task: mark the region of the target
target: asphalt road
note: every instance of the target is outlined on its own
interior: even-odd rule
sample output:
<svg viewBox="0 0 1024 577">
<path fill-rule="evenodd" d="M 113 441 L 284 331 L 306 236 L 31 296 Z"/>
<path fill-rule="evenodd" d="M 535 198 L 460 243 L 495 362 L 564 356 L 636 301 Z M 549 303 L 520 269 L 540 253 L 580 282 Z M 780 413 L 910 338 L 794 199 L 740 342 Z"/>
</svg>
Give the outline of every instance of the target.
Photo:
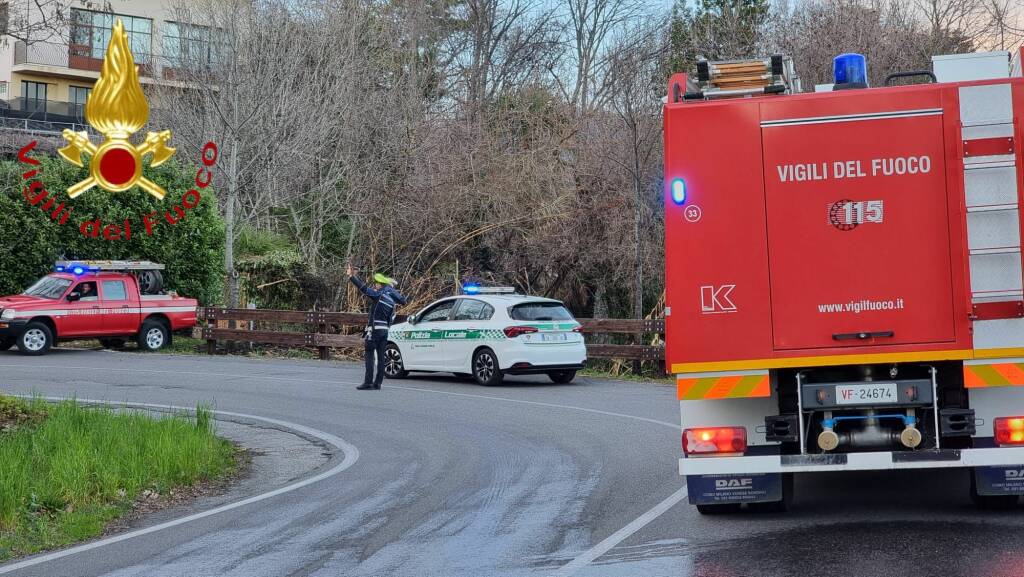
<svg viewBox="0 0 1024 577">
<path fill-rule="evenodd" d="M 795 509 L 787 514 L 749 514 L 705 519 L 686 503 L 676 469 L 679 450 L 678 409 L 673 387 L 582 378 L 571 385 L 552 385 L 542 378 L 511 378 L 503 387 L 485 388 L 444 376 L 385 382 L 384 391 L 355 391 L 361 367 L 340 363 L 58 350 L 41 359 L 0 352 L 0 391 L 188 406 L 205 401 L 222 410 L 286 421 L 337 436 L 358 449 L 358 458 L 341 471 L 293 491 L 182 524 L 17 570 L 11 575 L 188 577 L 231 576 L 453 577 L 571 575 L 630 577 L 747 576 L 1024 575 L 1024 517 L 1021 512 L 979 513 L 970 506 L 966 473 L 959 471 L 804 475 L 797 478 Z"/>
</svg>

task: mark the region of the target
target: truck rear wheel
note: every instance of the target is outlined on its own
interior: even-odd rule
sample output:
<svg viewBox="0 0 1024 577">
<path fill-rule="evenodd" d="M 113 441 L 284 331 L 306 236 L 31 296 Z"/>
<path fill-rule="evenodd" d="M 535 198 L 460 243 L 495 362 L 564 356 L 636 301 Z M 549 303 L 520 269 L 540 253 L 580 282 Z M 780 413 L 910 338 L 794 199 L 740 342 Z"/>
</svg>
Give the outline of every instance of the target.
<svg viewBox="0 0 1024 577">
<path fill-rule="evenodd" d="M 735 514 L 741 512 L 741 504 L 737 503 L 731 503 L 727 504 L 697 504 L 696 507 L 699 513 L 703 515 L 714 515 Z"/>
<path fill-rule="evenodd" d="M 53 342 L 53 333 L 47 325 L 41 322 L 35 321 L 29 323 L 17 340 L 19 350 L 22 354 L 34 356 L 42 355 L 48 352 L 52 346 Z"/>
<path fill-rule="evenodd" d="M 970 495 L 971 500 L 978 509 L 983 510 L 995 511 L 1012 509 L 1016 507 L 1019 499 L 1018 495 L 981 495 L 978 493 L 975 473 L 973 469 L 968 469 L 971 477 Z"/>
<path fill-rule="evenodd" d="M 143 323 L 142 327 L 137 336 L 137 343 L 140 349 L 148 351 L 157 351 L 170 343 L 170 334 L 166 324 L 158 320 L 152 319 L 148 319 Z"/>
<path fill-rule="evenodd" d="M 778 501 L 758 503 L 751 503 L 749 508 L 753 511 L 768 513 L 783 513 L 788 511 L 792 503 L 794 490 L 793 485 L 793 474 L 783 474 L 781 481 L 782 498 Z"/>
</svg>

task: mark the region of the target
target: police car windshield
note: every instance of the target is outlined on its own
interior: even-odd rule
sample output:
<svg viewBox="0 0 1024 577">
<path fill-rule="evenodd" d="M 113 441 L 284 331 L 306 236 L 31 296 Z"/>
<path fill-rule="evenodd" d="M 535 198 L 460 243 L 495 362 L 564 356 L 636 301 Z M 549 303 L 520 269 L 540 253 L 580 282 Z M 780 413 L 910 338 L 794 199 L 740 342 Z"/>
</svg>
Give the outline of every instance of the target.
<svg viewBox="0 0 1024 577">
<path fill-rule="evenodd" d="M 552 321 L 571 320 L 575 319 L 565 306 L 557 302 L 533 302 L 517 305 L 512 307 L 509 313 L 512 319 L 524 321 Z"/>
<path fill-rule="evenodd" d="M 48 299 L 59 299 L 67 288 L 72 282 L 71 280 L 57 277 L 46 276 L 42 278 L 23 293 L 23 295 L 40 297 Z"/>
</svg>

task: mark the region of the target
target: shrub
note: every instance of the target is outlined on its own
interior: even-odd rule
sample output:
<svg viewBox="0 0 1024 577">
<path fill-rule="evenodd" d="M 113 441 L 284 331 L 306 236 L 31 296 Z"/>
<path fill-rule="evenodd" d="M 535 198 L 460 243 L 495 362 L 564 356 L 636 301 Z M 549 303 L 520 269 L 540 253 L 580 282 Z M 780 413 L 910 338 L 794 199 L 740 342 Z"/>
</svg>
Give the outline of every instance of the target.
<svg viewBox="0 0 1024 577">
<path fill-rule="evenodd" d="M 145 169 L 145 176 L 167 189 L 167 196 L 161 202 L 137 188 L 113 195 L 95 187 L 72 201 L 67 199 L 66 188 L 88 176 L 86 169 L 74 167 L 60 159 L 37 153 L 31 155 L 41 162 L 39 179 L 57 202 L 67 202 L 73 209 L 70 218 L 62 225 L 52 220 L 49 214 L 28 203 L 23 193 L 26 187 L 22 175 L 29 167 L 16 161 L 0 160 L 0 244 L 6 253 L 0 260 L 0 295 L 21 292 L 39 277 L 50 271 L 57 259 L 129 259 L 150 260 L 167 265 L 164 285 L 205 304 L 219 301 L 223 282 L 224 228 L 211 187 L 202 191 L 202 199 L 198 206 L 186 212 L 184 219 L 172 226 L 164 218 L 164 213 L 181 203 L 183 195 L 194 186 L 195 169 L 183 159 L 175 159 L 159 167 Z M 108 224 L 122 225 L 127 218 L 132 228 L 132 239 L 111 241 L 83 236 L 79 229 L 80 223 L 97 218 Z M 157 212 L 156 223 L 152 235 L 147 235 L 142 216 Z"/>
</svg>

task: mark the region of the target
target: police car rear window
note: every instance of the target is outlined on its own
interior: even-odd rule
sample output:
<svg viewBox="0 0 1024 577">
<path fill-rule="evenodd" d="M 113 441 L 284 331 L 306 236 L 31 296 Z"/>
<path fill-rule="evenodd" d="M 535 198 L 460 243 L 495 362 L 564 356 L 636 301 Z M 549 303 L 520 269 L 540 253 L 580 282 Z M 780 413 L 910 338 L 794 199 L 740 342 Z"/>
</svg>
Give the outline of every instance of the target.
<svg viewBox="0 0 1024 577">
<path fill-rule="evenodd" d="M 510 317 L 515 320 L 528 321 L 551 321 L 574 320 L 573 316 L 563 304 L 555 302 L 535 302 L 531 303 L 526 303 L 514 306 L 509 311 Z"/>
</svg>

